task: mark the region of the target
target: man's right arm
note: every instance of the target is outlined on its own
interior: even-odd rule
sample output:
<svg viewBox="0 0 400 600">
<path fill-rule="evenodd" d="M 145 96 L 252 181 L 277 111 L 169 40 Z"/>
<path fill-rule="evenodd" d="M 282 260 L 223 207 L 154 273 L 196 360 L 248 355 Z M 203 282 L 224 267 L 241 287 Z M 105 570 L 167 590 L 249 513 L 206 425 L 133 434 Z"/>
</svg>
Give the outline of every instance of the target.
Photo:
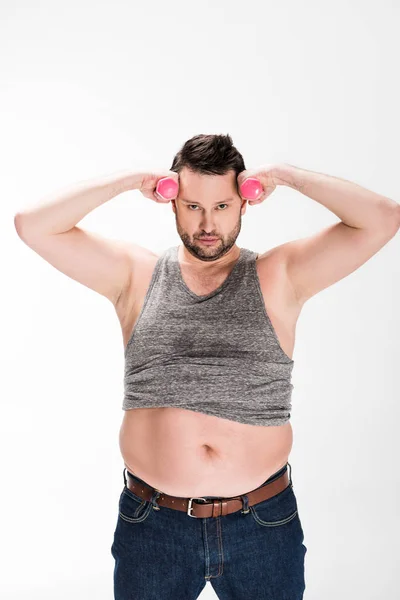
<svg viewBox="0 0 400 600">
<path fill-rule="evenodd" d="M 130 282 L 135 260 L 143 258 L 153 252 L 133 243 L 109 240 L 91 232 L 86 231 L 76 225 L 83 217 L 96 208 L 121 193 L 133 189 L 140 189 L 143 175 L 138 172 L 124 171 L 93 180 L 82 182 L 48 200 L 15 215 L 14 222 L 19 237 L 32 249 L 61 272 L 108 298 L 115 306 L 122 292 Z"/>
</svg>

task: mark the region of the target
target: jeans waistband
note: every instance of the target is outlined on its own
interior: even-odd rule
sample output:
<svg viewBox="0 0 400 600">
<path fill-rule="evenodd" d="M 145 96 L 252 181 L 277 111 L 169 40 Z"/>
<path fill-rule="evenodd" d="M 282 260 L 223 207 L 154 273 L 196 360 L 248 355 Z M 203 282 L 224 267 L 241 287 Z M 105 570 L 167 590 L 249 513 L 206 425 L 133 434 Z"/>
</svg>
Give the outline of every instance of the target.
<svg viewBox="0 0 400 600">
<path fill-rule="evenodd" d="M 261 487 L 274 480 L 283 474 L 287 469 L 290 464 L 286 463 L 283 467 L 269 477 L 268 479 L 255 489 L 259 489 Z M 152 487 L 145 481 L 141 479 L 136 475 L 132 473 L 126 468 L 127 473 L 134 479 L 141 482 L 146 484 L 147 486 Z M 221 496 L 203 496 L 203 498 L 212 499 L 221 498 Z M 125 467 L 124 470 L 124 479 L 126 485 L 125 474 Z M 290 475 L 290 481 L 291 479 L 291 473 Z"/>
</svg>

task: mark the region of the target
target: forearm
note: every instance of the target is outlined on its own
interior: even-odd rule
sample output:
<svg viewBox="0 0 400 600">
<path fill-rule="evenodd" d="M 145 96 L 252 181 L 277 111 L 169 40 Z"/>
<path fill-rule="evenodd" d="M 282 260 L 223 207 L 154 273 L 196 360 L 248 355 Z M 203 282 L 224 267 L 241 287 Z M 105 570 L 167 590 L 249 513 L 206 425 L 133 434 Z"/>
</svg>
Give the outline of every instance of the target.
<svg viewBox="0 0 400 600">
<path fill-rule="evenodd" d="M 278 185 L 286 185 L 298 191 L 323 205 L 334 213 L 347 225 L 357 228 L 374 228 L 387 224 L 399 227 L 400 205 L 391 199 L 371 191 L 349 181 L 331 176 L 298 168 L 291 165 L 284 164 L 277 166 L 276 172 Z"/>
<path fill-rule="evenodd" d="M 121 193 L 133 189 L 140 188 L 142 175 L 138 172 L 128 171 L 122 171 L 91 180 L 78 183 L 52 198 L 26 210 L 19 212 L 15 217 L 15 224 L 20 235 L 55 234 L 64 232 L 72 228 L 90 212 L 107 201 Z"/>
</svg>

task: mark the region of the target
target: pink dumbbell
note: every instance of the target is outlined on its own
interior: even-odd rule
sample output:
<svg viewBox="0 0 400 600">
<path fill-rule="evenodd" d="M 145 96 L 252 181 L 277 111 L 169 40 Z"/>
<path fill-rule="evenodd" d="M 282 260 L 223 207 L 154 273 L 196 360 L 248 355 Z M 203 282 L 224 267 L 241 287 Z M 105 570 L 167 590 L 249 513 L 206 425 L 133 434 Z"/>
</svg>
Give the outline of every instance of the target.
<svg viewBox="0 0 400 600">
<path fill-rule="evenodd" d="M 177 182 L 173 179 L 169 177 L 166 177 L 159 180 L 156 187 L 156 192 L 165 199 L 170 199 L 176 197 L 179 187 Z M 262 193 L 263 189 L 261 182 L 255 178 L 247 178 L 240 187 L 240 191 L 242 196 L 247 199 L 254 200 Z"/>
<path fill-rule="evenodd" d="M 164 199 L 169 200 L 176 197 L 179 187 L 177 182 L 173 178 L 169 177 L 165 177 L 158 180 L 157 184 L 156 189 L 157 194 L 164 198 Z"/>
<path fill-rule="evenodd" d="M 250 200 L 254 200 L 258 198 L 263 191 L 263 187 L 261 183 L 257 178 L 253 178 L 249 177 L 249 178 L 245 179 L 240 188 L 240 192 L 243 197 Z"/>
</svg>

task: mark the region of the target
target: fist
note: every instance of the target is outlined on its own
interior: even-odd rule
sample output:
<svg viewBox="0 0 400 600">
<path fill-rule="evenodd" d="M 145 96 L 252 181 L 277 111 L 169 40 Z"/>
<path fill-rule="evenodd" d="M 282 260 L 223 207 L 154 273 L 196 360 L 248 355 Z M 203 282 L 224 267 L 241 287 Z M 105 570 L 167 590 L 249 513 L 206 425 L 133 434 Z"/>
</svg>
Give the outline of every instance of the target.
<svg viewBox="0 0 400 600">
<path fill-rule="evenodd" d="M 274 173 L 277 165 L 270 164 L 262 165 L 253 169 L 245 170 L 238 174 L 237 179 L 239 193 L 242 198 L 247 200 L 250 205 L 261 203 L 274 191 L 277 185 L 277 181 Z M 246 198 L 246 185 L 243 185 L 248 178 L 256 179 L 260 182 L 262 190 L 260 194 L 255 198 Z"/>
<path fill-rule="evenodd" d="M 156 170 L 152 172 L 143 173 L 140 188 L 141 193 L 146 197 L 151 199 L 156 202 L 161 203 L 168 203 L 172 199 L 177 197 L 179 189 L 179 176 L 176 172 L 168 170 L 164 170 Z M 166 178 L 172 179 L 177 185 L 177 191 L 174 197 L 165 198 L 156 191 L 159 180 Z"/>
</svg>

